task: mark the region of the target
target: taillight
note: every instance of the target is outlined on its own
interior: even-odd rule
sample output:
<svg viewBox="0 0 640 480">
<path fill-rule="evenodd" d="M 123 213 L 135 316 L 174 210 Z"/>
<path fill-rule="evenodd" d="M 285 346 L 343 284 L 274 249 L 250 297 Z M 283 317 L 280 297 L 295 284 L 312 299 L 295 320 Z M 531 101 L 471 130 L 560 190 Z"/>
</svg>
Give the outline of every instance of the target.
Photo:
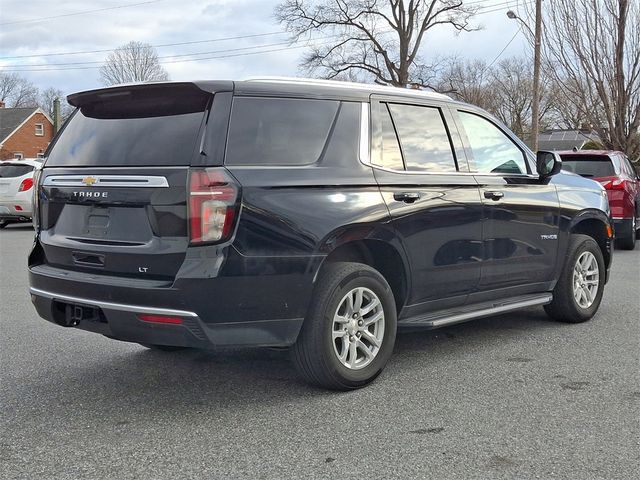
<svg viewBox="0 0 640 480">
<path fill-rule="evenodd" d="M 35 232 L 37 233 L 39 229 L 39 193 L 40 181 L 42 174 L 42 170 L 38 168 L 34 174 L 33 181 L 35 187 L 32 196 L 33 209 L 32 212 L 32 219 Z"/>
<path fill-rule="evenodd" d="M 237 184 L 228 172 L 222 168 L 210 168 L 208 169 L 192 169 L 190 173 L 189 186 L 189 208 L 190 242 L 194 244 L 212 242 L 221 242 L 227 240 L 232 235 L 238 208 L 238 199 L 239 189 Z"/>
<path fill-rule="evenodd" d="M 612 181 L 610 186 L 609 189 L 614 190 L 624 190 L 626 185 L 625 184 L 625 180 L 623 179 L 619 179 Z"/>
<path fill-rule="evenodd" d="M 33 178 L 27 178 L 22 181 L 19 187 L 18 191 L 21 192 L 27 191 L 31 189 L 33 187 L 34 183 L 34 182 Z"/>
<path fill-rule="evenodd" d="M 600 182 L 603 187 L 607 190 L 624 190 L 626 185 L 625 184 L 625 180 L 623 179 L 616 179 L 614 180 L 609 180 L 601 182 Z"/>
</svg>

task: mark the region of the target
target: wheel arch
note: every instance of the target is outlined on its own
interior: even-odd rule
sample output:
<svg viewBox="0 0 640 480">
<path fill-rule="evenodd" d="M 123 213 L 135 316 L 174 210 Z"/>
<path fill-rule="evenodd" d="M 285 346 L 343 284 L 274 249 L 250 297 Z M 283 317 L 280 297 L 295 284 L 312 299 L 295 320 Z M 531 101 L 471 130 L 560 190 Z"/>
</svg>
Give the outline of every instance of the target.
<svg viewBox="0 0 640 480">
<path fill-rule="evenodd" d="M 613 229 L 609 217 L 603 212 L 590 210 L 582 212 L 574 218 L 570 226 L 569 232 L 572 234 L 583 234 L 589 236 L 594 239 L 599 246 L 602 252 L 606 267 L 609 268 L 612 258 L 611 249 L 612 251 Z"/>
<path fill-rule="evenodd" d="M 389 241 L 373 238 L 360 238 L 345 241 L 331 249 L 320 265 L 314 277 L 314 283 L 322 269 L 332 262 L 353 262 L 365 264 L 377 270 L 388 282 L 393 293 L 398 315 L 406 303 L 410 286 L 410 269 L 404 252 Z"/>
</svg>

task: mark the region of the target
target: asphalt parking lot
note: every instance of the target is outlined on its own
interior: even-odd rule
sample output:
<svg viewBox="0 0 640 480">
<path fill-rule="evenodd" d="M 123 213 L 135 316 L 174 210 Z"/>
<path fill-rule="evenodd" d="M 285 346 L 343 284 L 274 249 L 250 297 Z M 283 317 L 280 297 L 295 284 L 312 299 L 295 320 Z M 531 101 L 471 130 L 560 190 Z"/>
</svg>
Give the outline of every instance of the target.
<svg viewBox="0 0 640 480">
<path fill-rule="evenodd" d="M 149 478 L 423 478 L 445 479 L 536 478 L 589 479 L 635 478 L 640 468 L 640 247 L 632 252 L 616 251 L 612 275 L 598 316 L 584 325 L 563 325 L 548 320 L 540 308 L 429 332 L 401 333 L 390 365 L 374 385 L 355 392 L 337 394 L 315 389 L 301 382 L 282 351 L 244 349 L 206 352 L 155 353 L 137 345 L 116 342 L 93 334 L 58 327 L 38 319 L 29 301 L 26 260 L 33 233 L 27 226 L 11 226 L 0 232 L 0 479 Z"/>
</svg>

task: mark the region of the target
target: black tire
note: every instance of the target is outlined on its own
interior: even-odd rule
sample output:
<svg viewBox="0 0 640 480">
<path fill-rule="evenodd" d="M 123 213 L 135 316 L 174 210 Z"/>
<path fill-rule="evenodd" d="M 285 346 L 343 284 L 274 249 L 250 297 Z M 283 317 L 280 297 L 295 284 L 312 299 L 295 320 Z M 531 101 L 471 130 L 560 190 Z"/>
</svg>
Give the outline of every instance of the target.
<svg viewBox="0 0 640 480">
<path fill-rule="evenodd" d="M 298 370 L 307 381 L 318 386 L 334 390 L 350 390 L 362 387 L 373 381 L 382 371 L 391 356 L 395 342 L 397 323 L 396 305 L 392 291 L 384 277 L 376 270 L 364 264 L 340 262 L 325 265 L 318 279 L 310 308 L 297 341 L 292 350 L 293 360 Z M 358 370 L 351 369 L 341 363 L 334 349 L 334 341 L 332 337 L 333 319 L 342 301 L 349 292 L 358 287 L 363 287 L 372 291 L 379 299 L 384 317 L 384 332 L 378 351 L 369 364 Z"/>
<path fill-rule="evenodd" d="M 621 249 L 626 250 L 631 250 L 635 249 L 636 237 L 636 220 L 634 216 L 629 222 L 629 226 L 626 232 L 621 237 L 616 239 L 616 246 Z"/>
<path fill-rule="evenodd" d="M 571 235 L 565 262 L 560 276 L 553 293 L 553 299 L 551 303 L 544 306 L 546 313 L 552 318 L 558 321 L 570 323 L 580 323 L 591 319 L 597 311 L 602 299 L 606 275 L 606 271 L 602 252 L 594 239 L 586 235 Z M 574 270 L 576 263 L 582 254 L 587 251 L 592 253 L 598 265 L 598 288 L 592 304 L 588 308 L 584 308 L 578 304 L 574 297 Z"/>
<path fill-rule="evenodd" d="M 4 229 L 9 223 L 8 221 L 4 220 L 0 220 L 0 229 Z"/>
<path fill-rule="evenodd" d="M 157 345 L 142 343 L 138 343 L 142 346 L 151 350 L 166 352 L 173 352 L 185 350 L 189 348 L 189 347 L 174 346 L 162 345 Z"/>
</svg>

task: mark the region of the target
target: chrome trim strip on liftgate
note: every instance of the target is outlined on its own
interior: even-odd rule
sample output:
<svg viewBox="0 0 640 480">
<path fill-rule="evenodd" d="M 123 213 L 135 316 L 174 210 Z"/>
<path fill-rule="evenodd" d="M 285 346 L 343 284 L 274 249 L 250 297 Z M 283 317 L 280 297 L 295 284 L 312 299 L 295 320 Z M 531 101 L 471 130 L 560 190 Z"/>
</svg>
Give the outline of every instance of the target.
<svg viewBox="0 0 640 480">
<path fill-rule="evenodd" d="M 113 310 L 137 313 L 141 313 L 170 316 L 191 317 L 199 317 L 195 312 L 153 307 L 147 307 L 109 302 L 85 299 L 66 295 L 57 294 L 31 287 L 30 290 L 31 295 L 39 296 L 55 300 L 84 305 L 99 307 L 109 310 Z"/>
<path fill-rule="evenodd" d="M 99 187 L 103 188 L 108 187 L 132 187 L 169 188 L 168 180 L 163 176 L 125 175 L 52 175 L 45 178 L 42 185 L 46 187 Z"/>
</svg>

